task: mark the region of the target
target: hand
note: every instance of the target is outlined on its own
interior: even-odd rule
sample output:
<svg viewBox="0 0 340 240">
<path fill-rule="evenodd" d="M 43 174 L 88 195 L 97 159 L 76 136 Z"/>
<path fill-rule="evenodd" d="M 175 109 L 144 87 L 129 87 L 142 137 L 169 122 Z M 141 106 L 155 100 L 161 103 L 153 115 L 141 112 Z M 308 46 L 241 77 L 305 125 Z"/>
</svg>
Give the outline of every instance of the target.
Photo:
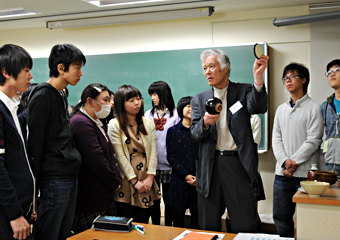
<svg viewBox="0 0 340 240">
<path fill-rule="evenodd" d="M 20 217 L 14 220 L 10 221 L 10 224 L 13 231 L 14 232 L 13 237 L 14 239 L 18 239 L 21 240 L 25 239 L 29 236 L 30 232 L 30 226 L 26 220 L 23 216 L 20 216 Z"/>
<path fill-rule="evenodd" d="M 204 121 L 204 128 L 208 128 L 209 126 L 214 124 L 218 119 L 220 115 L 221 114 L 215 115 L 210 114 L 207 112 L 206 111 L 203 119 Z"/>
<path fill-rule="evenodd" d="M 31 216 L 31 224 L 35 223 L 37 219 L 37 213 L 35 212 L 33 212 Z"/>
<path fill-rule="evenodd" d="M 293 174 L 296 170 L 298 166 L 295 162 L 295 161 L 291 159 L 287 159 L 284 164 L 285 164 L 285 168 L 291 172 L 293 172 Z"/>
<path fill-rule="evenodd" d="M 266 69 L 268 64 L 269 56 L 262 55 L 261 59 L 255 59 L 254 65 L 253 66 L 254 82 L 257 86 L 261 86 L 263 83 L 263 74 L 265 70 Z"/>
<path fill-rule="evenodd" d="M 142 181 L 143 184 L 144 182 L 144 186 L 146 191 L 145 191 L 146 193 L 150 191 L 153 183 L 154 176 L 152 175 L 148 175 L 147 178 Z"/>
<path fill-rule="evenodd" d="M 114 192 L 118 191 L 121 187 L 121 185 L 119 185 L 115 191 L 114 189 Z"/>
<path fill-rule="evenodd" d="M 142 181 L 138 181 L 134 186 L 135 189 L 138 190 L 139 193 L 144 193 L 146 191 L 145 186 L 145 185 Z"/>
<path fill-rule="evenodd" d="M 189 184 L 193 186 L 196 186 L 196 177 L 192 175 L 191 176 L 190 174 L 186 176 L 185 179 L 187 182 Z"/>
<path fill-rule="evenodd" d="M 295 173 L 288 170 L 286 168 L 283 173 L 284 176 L 290 178 L 294 177 L 293 176 L 293 173 Z"/>
</svg>

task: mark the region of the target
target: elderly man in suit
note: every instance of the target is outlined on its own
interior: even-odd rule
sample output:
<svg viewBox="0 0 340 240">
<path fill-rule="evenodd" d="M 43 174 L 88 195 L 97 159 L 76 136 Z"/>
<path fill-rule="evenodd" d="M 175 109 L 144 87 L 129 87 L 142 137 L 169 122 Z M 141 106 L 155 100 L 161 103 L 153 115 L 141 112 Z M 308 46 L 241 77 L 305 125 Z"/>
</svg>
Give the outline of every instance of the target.
<svg viewBox="0 0 340 240">
<path fill-rule="evenodd" d="M 263 80 L 263 74 L 266 68 L 269 57 L 263 55 L 260 59 L 256 59 L 253 66 L 254 85 L 230 82 L 229 78 L 230 74 L 230 64 L 229 57 L 222 50 L 207 50 L 200 53 L 205 77 L 212 88 L 195 96 L 191 101 L 192 111 L 192 122 L 190 130 L 193 139 L 200 142 L 199 157 L 197 164 L 197 181 L 199 220 L 200 228 L 206 230 L 221 231 L 221 217 L 227 207 L 230 218 L 231 229 L 233 233 L 244 232 L 256 232 L 256 211 L 252 200 L 253 182 L 257 176 L 258 163 L 257 146 L 254 142 L 250 122 L 251 114 L 265 113 L 267 109 L 267 95 Z M 221 99 L 223 103 L 223 109 L 219 115 L 208 114 L 205 110 L 205 102 L 213 96 Z"/>
</svg>

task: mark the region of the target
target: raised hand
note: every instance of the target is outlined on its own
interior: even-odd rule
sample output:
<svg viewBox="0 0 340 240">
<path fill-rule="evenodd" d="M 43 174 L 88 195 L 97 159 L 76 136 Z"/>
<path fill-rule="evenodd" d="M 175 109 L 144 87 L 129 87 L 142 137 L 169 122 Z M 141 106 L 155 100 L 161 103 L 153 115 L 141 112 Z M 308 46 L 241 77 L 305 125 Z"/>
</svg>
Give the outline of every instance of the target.
<svg viewBox="0 0 340 240">
<path fill-rule="evenodd" d="M 263 74 L 265 70 L 266 69 L 268 64 L 269 56 L 262 55 L 261 59 L 255 59 L 255 61 L 253 67 L 254 83 L 258 86 L 262 85 L 263 83 Z"/>
</svg>

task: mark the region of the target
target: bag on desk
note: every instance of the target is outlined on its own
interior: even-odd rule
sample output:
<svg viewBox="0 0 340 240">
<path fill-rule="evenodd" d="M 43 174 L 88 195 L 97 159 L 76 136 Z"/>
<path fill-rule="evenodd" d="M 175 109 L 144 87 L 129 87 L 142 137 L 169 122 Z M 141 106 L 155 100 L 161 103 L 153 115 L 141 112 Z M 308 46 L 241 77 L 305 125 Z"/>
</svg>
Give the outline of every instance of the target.
<svg viewBox="0 0 340 240">
<path fill-rule="evenodd" d="M 133 218 L 129 218 L 112 216 L 105 216 L 99 215 L 93 222 L 92 228 L 94 228 L 94 230 L 115 231 L 124 232 L 129 232 L 132 228 L 132 224 Z"/>
</svg>

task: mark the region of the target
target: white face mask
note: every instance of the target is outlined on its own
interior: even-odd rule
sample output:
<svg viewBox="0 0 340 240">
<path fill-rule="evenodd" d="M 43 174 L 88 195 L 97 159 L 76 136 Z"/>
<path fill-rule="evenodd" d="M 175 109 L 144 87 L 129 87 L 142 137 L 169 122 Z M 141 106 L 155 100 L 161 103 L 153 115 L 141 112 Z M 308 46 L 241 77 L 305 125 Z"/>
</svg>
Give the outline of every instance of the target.
<svg viewBox="0 0 340 240">
<path fill-rule="evenodd" d="M 111 109 L 111 105 L 102 105 L 95 100 L 94 99 L 92 99 L 96 102 L 101 105 L 101 110 L 98 112 L 97 112 L 92 108 L 94 111 L 97 118 L 102 119 L 107 117 L 110 113 Z"/>
</svg>

